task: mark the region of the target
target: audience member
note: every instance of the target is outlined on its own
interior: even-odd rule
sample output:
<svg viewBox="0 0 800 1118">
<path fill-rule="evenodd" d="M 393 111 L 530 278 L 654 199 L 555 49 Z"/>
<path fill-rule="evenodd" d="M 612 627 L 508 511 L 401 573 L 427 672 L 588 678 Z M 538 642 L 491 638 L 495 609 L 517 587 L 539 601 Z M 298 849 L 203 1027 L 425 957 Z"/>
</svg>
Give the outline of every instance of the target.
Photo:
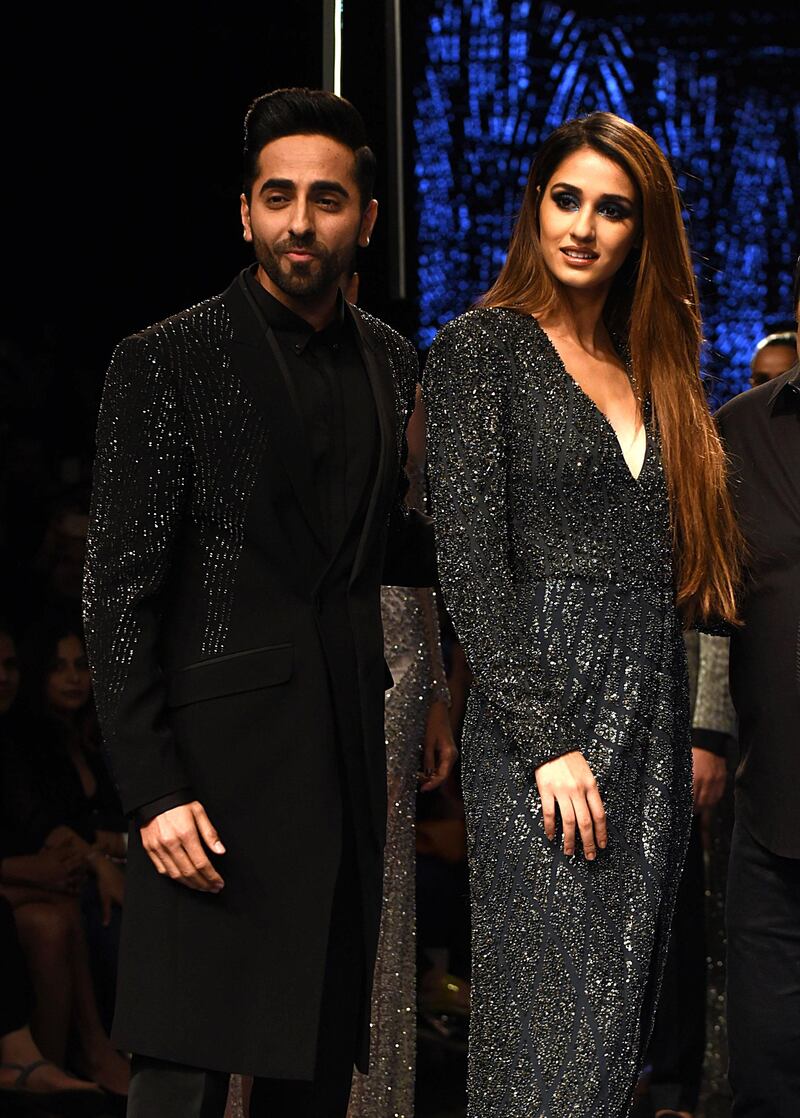
<svg viewBox="0 0 800 1118">
<path fill-rule="evenodd" d="M 100 1019 L 79 898 L 89 873 L 93 875 L 103 896 L 112 897 L 118 868 L 70 824 L 81 825 L 49 795 L 53 787 L 52 772 L 33 754 L 24 724 L 14 709 L 20 678 L 15 639 L 8 625 L 0 622 L 0 894 L 10 903 L 28 965 L 35 998 L 30 1020 L 33 1035 L 44 1056 L 63 1066 L 73 1037 L 72 1062 L 92 1080 L 116 1094 L 127 1091 L 128 1063 L 113 1049 Z"/>
<path fill-rule="evenodd" d="M 3 993 L 0 1003 L 0 1113 L 6 1114 L 12 1103 L 26 1100 L 61 1114 L 88 1116 L 106 1111 L 106 1099 L 95 1083 L 74 1077 L 45 1057 L 33 1038 L 28 1024 L 32 1006 L 32 994 L 25 957 L 20 944 L 11 907 L 5 898 L 0 897 L 0 983 Z"/>
<path fill-rule="evenodd" d="M 728 688 L 728 640 L 723 637 L 713 637 L 693 631 L 685 635 L 689 673 L 692 726 L 693 788 L 694 814 L 687 853 L 676 902 L 671 935 L 649 1053 L 650 1073 L 650 1097 L 656 1118 L 693 1118 L 700 1098 L 706 1043 L 706 922 L 704 901 L 706 885 L 701 822 L 705 814 L 715 808 L 725 791 L 727 776 L 727 756 L 736 725 Z"/>
<path fill-rule="evenodd" d="M 796 794 L 800 783 L 800 439 L 800 361 L 792 369 L 728 402 L 719 412 L 719 424 L 730 458 L 731 492 L 748 547 L 749 570 L 742 610 L 743 625 L 731 638 L 731 691 L 739 722 L 740 761 L 736 776 L 736 818 L 731 850 L 727 900 L 728 957 L 727 961 L 728 1029 L 734 1118 L 800 1115 L 800 1065 L 797 1054 L 800 1020 L 800 821 Z M 800 259 L 795 272 L 794 309 L 800 315 Z"/>
<path fill-rule="evenodd" d="M 789 331 L 767 335 L 757 345 L 751 360 L 751 386 L 755 387 L 764 384 L 785 372 L 793 366 L 797 358 L 797 333 Z"/>
</svg>

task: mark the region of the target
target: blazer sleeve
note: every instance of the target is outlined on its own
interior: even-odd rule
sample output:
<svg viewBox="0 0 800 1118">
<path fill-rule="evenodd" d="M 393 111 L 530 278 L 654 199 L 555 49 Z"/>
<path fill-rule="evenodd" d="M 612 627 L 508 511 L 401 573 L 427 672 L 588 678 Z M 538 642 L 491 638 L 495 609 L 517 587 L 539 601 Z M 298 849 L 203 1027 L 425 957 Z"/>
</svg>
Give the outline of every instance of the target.
<svg viewBox="0 0 800 1118">
<path fill-rule="evenodd" d="M 382 580 L 382 584 L 409 587 L 431 587 L 437 584 L 436 549 L 432 519 L 418 509 L 409 507 L 406 500 L 409 488 L 409 481 L 406 471 L 408 452 L 406 430 L 415 405 L 419 371 L 416 352 L 408 341 L 401 339 L 399 361 L 406 402 L 397 485 L 392 506 Z"/>
<path fill-rule="evenodd" d="M 451 323 L 439 334 L 427 358 L 424 381 L 427 421 L 428 462 L 442 593 L 480 692 L 486 697 L 510 744 L 534 768 L 578 747 L 560 722 L 560 705 L 543 670 L 539 620 L 534 589 L 515 578 L 512 566 L 508 478 L 509 402 L 513 366 L 510 356 L 475 319 Z"/>
<path fill-rule="evenodd" d="M 84 621 L 98 714 L 105 744 L 125 814 L 132 814 L 147 805 L 167 803 L 171 806 L 190 801 L 189 783 L 166 718 L 166 686 L 158 655 L 163 596 L 174 555 L 188 487 L 187 443 L 182 426 L 182 412 L 172 368 L 161 353 L 157 337 L 147 335 L 128 338 L 118 346 L 107 374 L 99 416 L 84 591 Z"/>
</svg>

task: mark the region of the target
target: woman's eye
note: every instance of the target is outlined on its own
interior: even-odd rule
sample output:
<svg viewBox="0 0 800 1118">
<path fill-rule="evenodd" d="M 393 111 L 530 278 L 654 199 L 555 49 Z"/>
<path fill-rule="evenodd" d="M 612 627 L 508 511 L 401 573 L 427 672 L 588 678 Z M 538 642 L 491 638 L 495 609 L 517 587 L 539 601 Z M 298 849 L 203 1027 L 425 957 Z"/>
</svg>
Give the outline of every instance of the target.
<svg viewBox="0 0 800 1118">
<path fill-rule="evenodd" d="M 559 209 L 568 210 L 579 208 L 578 199 L 572 194 L 565 192 L 558 192 L 552 196 Z"/>
<path fill-rule="evenodd" d="M 629 215 L 620 207 L 614 204 L 606 203 L 599 208 L 598 212 L 603 216 L 614 221 L 618 221 L 623 219 Z"/>
</svg>

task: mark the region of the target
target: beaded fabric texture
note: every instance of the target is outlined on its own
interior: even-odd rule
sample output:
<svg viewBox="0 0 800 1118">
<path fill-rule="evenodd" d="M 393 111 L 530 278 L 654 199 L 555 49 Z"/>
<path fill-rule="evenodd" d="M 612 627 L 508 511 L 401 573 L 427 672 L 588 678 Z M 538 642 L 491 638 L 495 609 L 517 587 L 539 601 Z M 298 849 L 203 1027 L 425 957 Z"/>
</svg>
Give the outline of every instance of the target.
<svg viewBox="0 0 800 1118">
<path fill-rule="evenodd" d="M 430 704 L 435 701 L 449 702 L 434 590 L 387 586 L 382 589 L 381 604 L 384 635 L 384 654 L 395 684 L 386 694 L 385 713 L 388 806 L 382 917 L 372 996 L 369 1076 L 355 1072 L 347 1118 L 413 1118 L 416 1051 L 416 851 L 415 808 L 418 770 Z M 410 487 L 406 504 L 425 512 L 423 471 L 409 466 Z"/>
<path fill-rule="evenodd" d="M 462 771 L 468 831 L 473 931 L 473 982 L 468 1093 L 470 1118 L 618 1118 L 628 1113 L 649 1034 L 691 815 L 691 763 L 685 650 L 674 602 L 668 504 L 657 433 L 649 423 L 645 459 L 638 479 L 630 473 L 611 425 L 569 374 L 552 344 L 533 318 L 507 309 L 476 309 L 451 322 L 435 340 L 425 372 L 430 473 L 443 595 L 475 677 L 464 729 Z M 582 751 L 597 779 L 608 817 L 609 846 L 590 864 L 581 853 L 568 857 L 545 837 L 534 769 L 573 749 Z"/>
</svg>

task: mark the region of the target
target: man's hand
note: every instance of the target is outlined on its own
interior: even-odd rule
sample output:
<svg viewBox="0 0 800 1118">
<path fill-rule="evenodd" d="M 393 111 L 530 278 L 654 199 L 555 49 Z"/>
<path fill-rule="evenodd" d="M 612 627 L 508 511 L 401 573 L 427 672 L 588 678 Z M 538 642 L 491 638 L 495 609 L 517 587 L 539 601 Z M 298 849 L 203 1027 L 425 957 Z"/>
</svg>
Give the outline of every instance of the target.
<svg viewBox="0 0 800 1118">
<path fill-rule="evenodd" d="M 447 779 L 458 757 L 458 751 L 454 742 L 448 707 L 444 701 L 438 700 L 431 703 L 427 720 L 422 759 L 422 772 L 418 774 L 420 781 L 420 791 L 429 792 L 440 786 Z"/>
<path fill-rule="evenodd" d="M 607 844 L 607 831 L 605 809 L 593 773 L 580 751 L 572 751 L 538 767 L 535 774 L 542 804 L 544 828 L 548 839 L 554 840 L 556 832 L 556 819 L 555 808 L 557 803 L 562 820 L 564 853 L 569 856 L 574 854 L 576 824 L 580 833 L 586 860 L 595 860 L 598 845 L 603 850 Z"/>
<path fill-rule="evenodd" d="M 727 766 L 725 758 L 719 756 L 703 748 L 696 747 L 692 748 L 693 765 L 693 799 L 695 812 L 715 806 L 721 798 L 725 791 L 727 775 Z"/>
<path fill-rule="evenodd" d="M 158 872 L 189 888 L 217 894 L 224 887 L 224 881 L 211 864 L 203 847 L 203 843 L 216 854 L 225 854 L 225 849 L 200 802 L 195 801 L 161 813 L 140 828 L 143 845 Z"/>
</svg>

